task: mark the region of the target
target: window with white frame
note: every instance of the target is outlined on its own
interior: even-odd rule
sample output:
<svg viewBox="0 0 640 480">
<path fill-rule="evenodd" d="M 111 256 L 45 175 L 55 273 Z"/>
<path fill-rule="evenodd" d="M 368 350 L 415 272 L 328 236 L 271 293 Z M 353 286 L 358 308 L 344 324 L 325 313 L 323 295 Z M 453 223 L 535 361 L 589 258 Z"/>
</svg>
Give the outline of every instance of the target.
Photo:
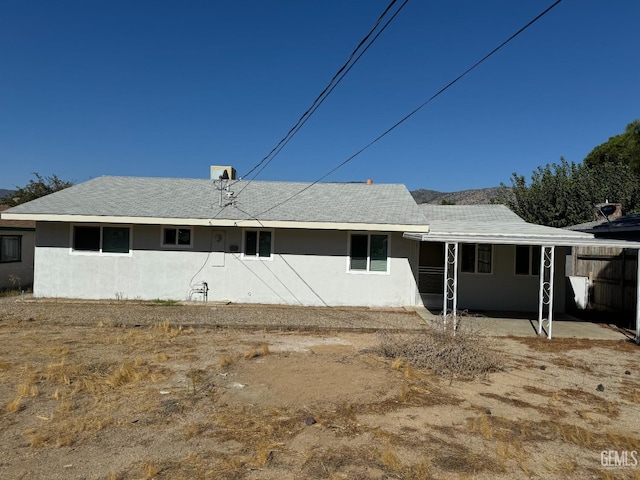
<svg viewBox="0 0 640 480">
<path fill-rule="evenodd" d="M 540 269 L 540 262 L 541 250 L 540 246 L 516 245 L 515 258 L 515 275 L 539 275 Z"/>
<path fill-rule="evenodd" d="M 488 274 L 492 273 L 492 245 L 488 244 L 461 244 L 460 263 L 460 271 L 466 273 L 483 273 Z"/>
<path fill-rule="evenodd" d="M 380 234 L 350 234 L 350 246 L 349 271 L 375 272 L 388 272 L 388 235 Z"/>
<path fill-rule="evenodd" d="M 171 247 L 188 248 L 193 246 L 193 232 L 191 227 L 162 227 L 162 246 L 167 247 Z"/>
<path fill-rule="evenodd" d="M 75 225 L 73 228 L 73 236 L 72 243 L 74 251 L 80 251 L 104 253 L 129 253 L 130 249 L 130 227 L 116 226 L 93 226 Z"/>
<path fill-rule="evenodd" d="M 21 262 L 21 252 L 22 236 L 18 235 L 0 235 L 0 263 Z"/>
<path fill-rule="evenodd" d="M 244 256 L 251 258 L 271 258 L 272 254 L 273 240 L 272 232 L 268 230 L 246 230 L 244 234 Z"/>
</svg>

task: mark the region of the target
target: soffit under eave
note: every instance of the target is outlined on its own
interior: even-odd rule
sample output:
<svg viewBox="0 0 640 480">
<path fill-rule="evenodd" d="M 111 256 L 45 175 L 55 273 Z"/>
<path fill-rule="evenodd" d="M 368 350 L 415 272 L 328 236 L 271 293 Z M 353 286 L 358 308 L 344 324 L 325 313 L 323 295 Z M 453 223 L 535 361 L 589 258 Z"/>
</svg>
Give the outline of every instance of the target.
<svg viewBox="0 0 640 480">
<path fill-rule="evenodd" d="M 636 242 L 620 240 L 611 240 L 595 238 L 540 236 L 515 236 L 493 235 L 458 235 L 430 234 L 422 235 L 409 232 L 405 232 L 402 237 L 417 241 L 447 243 L 468 243 L 514 245 L 566 246 L 567 247 L 581 246 L 602 247 L 611 247 L 640 249 L 640 242 Z"/>
</svg>

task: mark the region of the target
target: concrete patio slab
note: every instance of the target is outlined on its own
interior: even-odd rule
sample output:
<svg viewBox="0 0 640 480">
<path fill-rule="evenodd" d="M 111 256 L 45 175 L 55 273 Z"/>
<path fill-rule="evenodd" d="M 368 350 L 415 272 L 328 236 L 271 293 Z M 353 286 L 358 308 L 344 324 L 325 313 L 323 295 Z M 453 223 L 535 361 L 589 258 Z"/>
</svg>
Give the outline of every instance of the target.
<svg viewBox="0 0 640 480">
<path fill-rule="evenodd" d="M 537 336 L 538 328 L 538 322 L 537 313 L 509 312 L 476 312 L 472 313 L 464 311 L 458 315 L 459 328 L 467 328 L 484 335 L 493 336 L 509 336 L 528 337 Z M 589 322 L 585 322 L 566 314 L 560 314 L 554 317 L 552 328 L 552 338 L 577 338 L 599 340 L 623 340 L 632 339 L 636 336 L 634 331 L 619 328 L 612 324 Z M 427 324 L 434 326 L 441 326 L 443 320 L 441 315 L 425 308 L 417 308 L 416 311 Z M 547 336 L 546 324 L 544 324 L 543 336 Z"/>
</svg>

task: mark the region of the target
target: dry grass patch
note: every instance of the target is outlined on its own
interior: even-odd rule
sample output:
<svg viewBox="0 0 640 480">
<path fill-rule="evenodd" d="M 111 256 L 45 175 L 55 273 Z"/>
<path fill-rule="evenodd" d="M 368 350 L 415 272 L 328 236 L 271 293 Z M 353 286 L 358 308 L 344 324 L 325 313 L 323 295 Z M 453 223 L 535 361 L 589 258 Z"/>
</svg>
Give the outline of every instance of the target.
<svg viewBox="0 0 640 480">
<path fill-rule="evenodd" d="M 595 432 L 577 425 L 561 421 L 557 418 L 551 419 L 546 418 L 538 421 L 511 419 L 490 415 L 467 418 L 469 432 L 480 435 L 486 440 L 493 440 L 514 446 L 514 442 L 533 443 L 555 441 L 572 444 L 586 451 L 599 451 L 605 449 L 615 448 L 619 450 L 637 450 L 640 440 L 630 435 L 621 435 L 614 432 Z"/>
<path fill-rule="evenodd" d="M 105 362 L 88 364 L 76 363 L 64 359 L 59 362 L 48 364 L 41 377 L 43 381 L 49 382 L 55 387 L 69 387 L 73 394 L 86 393 L 98 396 L 108 390 L 133 386 L 149 382 L 156 382 L 166 378 L 168 371 L 160 367 L 153 366 L 139 357 L 132 360 L 125 360 L 121 363 L 115 362 Z"/>
<path fill-rule="evenodd" d="M 599 340 L 580 338 L 554 338 L 550 341 L 545 336 L 535 337 L 520 337 L 508 336 L 507 338 L 517 341 L 538 352 L 551 352 L 560 353 L 575 350 L 581 350 L 590 349 L 596 347 L 623 352 L 636 352 L 640 351 L 640 346 L 631 340 Z"/>
<path fill-rule="evenodd" d="M 611 418 L 615 418 L 619 416 L 620 410 L 618 405 L 609 401 L 602 397 L 587 391 L 573 388 L 567 388 L 561 390 L 558 392 L 566 404 L 573 404 L 577 403 L 589 406 L 591 411 L 605 415 Z"/>
<path fill-rule="evenodd" d="M 270 354 L 269 344 L 263 343 L 258 347 L 251 347 L 244 355 L 244 359 L 249 359 L 266 356 Z"/>
<path fill-rule="evenodd" d="M 619 416 L 620 412 L 619 404 L 610 401 L 599 395 L 576 388 L 568 388 L 556 390 L 549 390 L 531 385 L 526 385 L 522 388 L 528 393 L 531 393 L 539 396 L 548 398 L 551 402 L 547 407 L 547 411 L 557 417 L 564 416 L 564 411 L 559 408 L 558 404 L 569 406 L 583 406 L 576 411 L 580 417 L 587 420 L 589 413 L 596 413 L 604 415 L 611 418 L 615 418 Z"/>
<path fill-rule="evenodd" d="M 622 398 L 626 400 L 635 404 L 640 404 L 640 384 L 629 380 L 623 379 L 619 387 L 619 390 Z"/>
<path fill-rule="evenodd" d="M 575 370 L 579 370 L 585 373 L 593 373 L 593 368 L 588 364 L 582 361 L 577 360 L 573 360 L 564 356 L 555 356 L 550 359 L 551 363 L 557 366 L 569 369 Z"/>
<path fill-rule="evenodd" d="M 578 466 L 578 462 L 574 460 L 562 460 L 546 464 L 545 467 L 548 472 L 559 475 L 563 477 L 573 474 L 577 470 Z"/>
<path fill-rule="evenodd" d="M 365 349 L 382 339 L 368 333 L 330 332 L 350 347 L 325 347 L 327 332 L 320 334 L 237 331 L 179 326 L 194 312 L 205 319 L 216 315 L 215 310 L 154 307 L 136 308 L 121 319 L 120 311 L 98 303 L 76 325 L 61 315 L 72 315 L 73 306 L 62 304 L 58 319 L 26 320 L 6 320 L 0 321 L 0 395 L 6 400 L 0 408 L 0 438 L 4 447 L 0 476 L 19 479 L 29 469 L 28 478 L 106 478 L 121 480 L 237 478 L 421 479 L 438 478 L 614 478 L 600 468 L 600 450 L 637 450 L 640 444 L 633 408 L 640 403 L 639 385 L 635 381 L 635 347 L 625 344 L 595 342 L 593 346 L 615 350 L 605 367 L 634 375 L 620 375 L 607 382 L 604 394 L 595 390 L 599 377 L 579 364 L 586 355 L 570 351 L 575 343 L 543 339 L 529 350 L 519 341 L 493 341 L 461 330 L 455 335 L 442 331 L 386 336 L 373 356 Z M 505 364 L 513 367 L 525 353 L 528 367 L 488 376 Z M 530 367 L 551 363 L 549 351 L 559 358 L 551 372 Z M 451 388 L 450 378 L 470 379 L 480 377 Z M 291 308 L 291 318 L 307 313 Z M 603 379 L 605 366 L 593 367 Z M 154 312 L 153 318 L 138 318 L 144 312 Z M 584 349 L 593 342 L 576 342 Z M 317 341 L 320 346 L 300 349 Z M 112 454 L 126 448 L 127 455 Z M 106 458 L 95 452 L 111 452 Z"/>
<path fill-rule="evenodd" d="M 305 427 L 302 414 L 298 412 L 285 409 L 270 409 L 247 406 L 240 406 L 236 407 L 228 406 L 224 410 L 209 417 L 208 422 L 211 426 L 212 435 L 223 441 L 235 441 L 247 446 L 252 446 L 256 449 L 266 441 L 273 442 L 278 442 L 291 437 Z"/>
<path fill-rule="evenodd" d="M 537 407 L 529 402 L 523 401 L 519 399 L 513 398 L 489 392 L 483 392 L 479 394 L 484 397 L 499 401 L 506 404 L 519 408 L 529 408 L 536 409 Z"/>
<path fill-rule="evenodd" d="M 23 434 L 28 440 L 31 447 L 38 448 L 48 446 L 55 446 L 56 448 L 72 446 L 84 439 L 93 438 L 100 432 L 115 425 L 114 418 L 91 414 L 86 409 L 81 409 L 70 414 L 67 412 L 56 411 L 49 420 L 42 423 L 40 427 L 25 430 Z"/>
<path fill-rule="evenodd" d="M 7 404 L 6 411 L 9 413 L 14 413 L 19 411 L 23 409 L 25 407 L 22 403 L 22 398 L 23 397 L 19 396 Z"/>
<path fill-rule="evenodd" d="M 371 446 L 362 448 L 353 448 L 349 447 L 337 449 L 333 448 L 316 449 L 308 451 L 300 470 L 300 478 L 325 478 L 329 479 L 348 478 L 400 478 L 410 480 L 425 480 L 433 478 L 429 460 L 424 458 L 414 463 L 406 463 L 401 460 L 397 451 L 386 447 L 380 449 Z"/>
</svg>

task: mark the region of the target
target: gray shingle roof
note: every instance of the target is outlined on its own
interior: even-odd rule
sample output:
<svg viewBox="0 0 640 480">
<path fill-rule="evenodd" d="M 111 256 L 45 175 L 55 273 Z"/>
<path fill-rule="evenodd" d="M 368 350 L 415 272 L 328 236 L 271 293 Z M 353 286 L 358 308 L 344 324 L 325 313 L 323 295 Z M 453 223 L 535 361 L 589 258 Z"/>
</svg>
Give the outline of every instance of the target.
<svg viewBox="0 0 640 480">
<path fill-rule="evenodd" d="M 390 184 L 328 183 L 318 183 L 304 190 L 308 183 L 248 181 L 230 182 L 231 189 L 236 195 L 236 206 L 219 207 L 219 192 L 211 180 L 197 179 L 132 177 L 99 177 L 13 208 L 9 212 L 19 214 L 76 215 L 122 217 L 133 217 L 247 220 L 256 217 L 260 220 L 411 225 L 425 225 L 424 216 L 404 185 Z"/>
<path fill-rule="evenodd" d="M 493 221 L 514 221 L 525 222 L 506 206 L 501 204 L 481 205 L 444 205 L 422 204 L 420 206 L 427 220 L 431 222 L 436 221 L 462 221 L 467 222 L 476 221 L 480 222 Z"/>
<path fill-rule="evenodd" d="M 586 232 L 599 225 L 607 221 L 605 220 L 595 220 L 597 221 L 592 221 L 574 225 L 571 225 L 563 228 L 569 230 Z"/>
<path fill-rule="evenodd" d="M 584 234 L 560 229 L 527 223 L 521 218 L 504 205 L 442 205 L 420 204 L 431 234 L 447 234 L 452 233 L 468 235 L 476 234 L 480 235 L 495 234 L 505 237 L 514 236 L 527 236 L 554 237 L 565 236 L 584 237 Z"/>
<path fill-rule="evenodd" d="M 608 221 L 604 219 L 584 223 L 567 227 L 568 229 L 572 230 L 592 233 L 596 234 L 611 234 L 631 232 L 640 232 L 640 214 L 629 214 Z"/>
<path fill-rule="evenodd" d="M 13 229 L 18 230 L 22 229 L 27 230 L 31 230 L 35 229 L 36 224 L 32 221 L 8 220 L 4 220 L 0 219 L 0 229 Z M 7 205 L 0 205 L 0 212 L 7 210 L 10 207 Z"/>
</svg>

